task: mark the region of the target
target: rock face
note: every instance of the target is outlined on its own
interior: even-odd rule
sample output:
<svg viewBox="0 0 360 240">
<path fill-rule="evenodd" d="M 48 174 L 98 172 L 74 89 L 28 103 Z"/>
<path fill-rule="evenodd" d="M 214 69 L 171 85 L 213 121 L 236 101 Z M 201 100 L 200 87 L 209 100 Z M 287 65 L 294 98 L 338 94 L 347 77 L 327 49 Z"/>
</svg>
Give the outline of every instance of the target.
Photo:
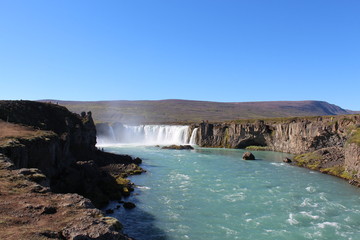
<svg viewBox="0 0 360 240">
<path fill-rule="evenodd" d="M 77 194 L 56 194 L 51 192 L 49 188 L 43 186 L 29 180 L 29 176 L 35 174 L 39 174 L 38 170 L 24 168 L 19 170 L 2 155 L 0 153 L 0 177 L 1 175 L 0 190 L 1 197 L 0 206 L 0 238 L 9 240 L 28 239 L 67 239 L 71 240 L 80 239 L 117 240 L 132 240 L 121 233 L 122 227 L 120 223 L 114 218 L 104 217 L 101 211 L 95 208 L 89 200 Z"/>
<path fill-rule="evenodd" d="M 347 144 L 344 149 L 345 151 L 345 164 L 344 164 L 349 171 L 353 171 L 357 172 L 359 177 L 360 177 L 359 172 L 360 174 L 360 148 L 358 144 L 354 143 L 349 143 L 351 144 Z"/>
<path fill-rule="evenodd" d="M 54 104 L 25 101 L 0 101 L 0 152 L 8 157 L 11 161 L 14 169 L 19 169 L 20 174 L 28 179 L 39 184 L 25 193 L 36 193 L 33 197 L 35 202 L 38 197 L 43 203 L 54 198 L 60 203 L 55 206 L 49 205 L 41 209 L 40 216 L 52 216 L 54 220 L 49 219 L 47 223 L 57 221 L 62 222 L 58 218 L 67 217 L 71 218 L 71 214 L 67 215 L 61 210 L 60 201 L 66 202 L 67 197 L 74 198 L 80 197 L 79 195 L 67 193 L 77 193 L 90 199 L 92 203 L 81 196 L 83 202 L 87 200 L 86 206 L 80 210 L 77 220 L 65 226 L 61 225 L 60 230 L 54 231 L 50 229 L 43 232 L 37 237 L 12 238 L 0 233 L 0 239 L 45 239 L 49 238 L 60 239 L 128 239 L 119 229 L 119 223 L 102 218 L 101 212 L 93 207 L 102 207 L 111 199 L 116 200 L 128 195 L 132 185 L 129 181 L 119 184 L 117 177 L 125 177 L 129 174 L 137 174 L 143 171 L 137 164 L 141 163 L 141 159 L 134 159 L 130 156 L 107 153 L 99 150 L 95 147 L 96 141 L 96 129 L 90 112 L 79 115 L 70 112 L 65 108 Z M 12 231 L 16 232 L 16 223 Z M 29 224 L 37 224 L 29 220 Z M 80 215 L 81 210 L 86 215 Z M 93 210 L 83 210 L 89 208 Z"/>
<path fill-rule="evenodd" d="M 227 123 L 219 124 L 203 123 L 199 124 L 199 129 L 197 139 L 197 145 L 204 147 L 215 147 L 244 148 L 250 146 L 265 146 L 274 151 L 289 152 L 287 153 L 299 154 L 326 147 L 337 146 L 344 146 L 346 140 L 348 128 L 360 123 L 360 116 L 356 115 L 346 116 L 347 117 L 337 116 L 331 117 L 297 118 L 281 120 L 267 121 L 261 121 L 237 123 Z"/>
<path fill-rule="evenodd" d="M 359 141 L 360 131 L 358 130 L 360 125 L 360 115 L 346 115 L 344 116 L 333 116 L 278 119 L 263 121 L 243 121 L 227 123 L 208 123 L 204 122 L 200 124 L 191 126 L 193 128 L 198 127 L 197 138 L 197 144 L 202 147 L 245 148 L 249 146 L 256 146 L 265 147 L 273 151 L 285 152 L 295 154 L 303 154 L 317 151 L 323 149 L 332 149 L 336 147 L 337 151 L 331 151 L 322 155 L 327 162 L 333 161 L 348 171 L 353 173 L 352 176 L 357 176 L 360 171 L 360 152 Z M 352 144 L 348 142 L 353 134 L 355 139 Z M 342 163 L 337 159 L 343 158 Z"/>
<path fill-rule="evenodd" d="M 122 174 L 132 174 L 136 168 L 136 173 L 141 173 L 143 170 L 136 165 L 140 163 L 139 159 L 134 160 L 129 156 L 111 154 L 100 151 L 95 147 L 96 141 L 96 129 L 90 112 L 79 115 L 74 113 L 69 112 L 66 108 L 54 104 L 25 101 L 0 101 L 0 119 L 23 124 L 38 129 L 36 133 L 28 137 L 6 137 L 6 141 L 0 141 L 0 152 L 9 157 L 17 168 L 38 168 L 45 174 L 48 179 L 52 191 L 60 193 L 77 193 L 90 198 L 97 208 L 107 204 L 110 199 L 117 199 L 121 198 L 121 192 L 114 176 Z M 112 172 L 106 171 L 111 166 Z"/>
</svg>

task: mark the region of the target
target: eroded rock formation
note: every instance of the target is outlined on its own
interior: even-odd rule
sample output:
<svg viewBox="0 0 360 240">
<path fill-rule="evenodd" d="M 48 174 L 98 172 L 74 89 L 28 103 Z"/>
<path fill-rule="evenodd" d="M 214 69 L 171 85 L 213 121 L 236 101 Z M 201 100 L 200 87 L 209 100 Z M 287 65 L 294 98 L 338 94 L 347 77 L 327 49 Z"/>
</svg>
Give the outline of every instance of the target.
<svg viewBox="0 0 360 240">
<path fill-rule="evenodd" d="M 8 157 L 12 163 L 13 168 L 21 170 L 8 173 L 15 174 L 12 178 L 18 178 L 18 174 L 25 176 L 30 180 L 43 184 L 35 187 L 36 191 L 22 187 L 30 184 L 21 182 L 19 188 L 32 199 L 28 201 L 57 202 L 56 206 L 44 206 L 40 216 L 51 215 L 56 222 L 60 218 L 69 218 L 65 227 L 61 225 L 61 229 L 45 231 L 41 233 L 42 239 L 50 238 L 61 239 L 129 239 L 120 232 L 120 224 L 111 219 L 104 218 L 99 210 L 93 208 L 104 206 L 111 199 L 119 199 L 123 196 L 128 196 L 131 185 L 130 181 L 119 182 L 118 178 L 123 179 L 126 175 L 141 173 L 142 169 L 138 165 L 142 161 L 125 155 L 117 155 L 101 151 L 96 148 L 96 129 L 90 112 L 79 115 L 70 112 L 65 108 L 54 104 L 25 101 L 0 101 L 0 152 Z M 60 205 L 70 201 L 69 206 L 73 204 L 71 198 L 80 198 L 87 203 L 79 210 L 79 219 L 71 215 L 67 210 L 61 211 Z M 11 216 L 7 215 L 11 221 L 6 220 L 5 225 L 12 228 L 14 232 L 18 226 Z M 7 235 L 6 239 L 37 239 L 35 234 L 29 238 L 25 237 L 15 238 L 7 237 L 16 235 Z M 4 199 L 3 189 L 1 189 L 0 196 Z M 14 195 L 17 199 L 21 199 L 21 195 Z M 28 224 L 36 224 L 29 220 Z M 89 198 L 92 203 L 84 198 Z M 68 193 L 76 193 L 83 196 Z"/>
<path fill-rule="evenodd" d="M 302 166 L 320 170 L 335 175 L 340 176 L 344 178 L 344 173 L 348 174 L 349 178 L 359 178 L 360 168 L 360 148 L 358 140 L 359 136 L 360 120 L 360 115 L 346 115 L 344 116 L 306 117 L 278 119 L 268 120 L 244 121 L 224 123 L 211 123 L 203 122 L 198 125 L 193 125 L 192 128 L 198 127 L 197 138 L 197 144 L 202 147 L 245 148 L 251 146 L 265 147 L 270 150 L 290 153 L 298 155 L 304 154 L 305 158 L 298 158 Z M 308 154 L 312 153 L 312 159 Z M 317 158 L 315 163 L 314 156 Z"/>
</svg>

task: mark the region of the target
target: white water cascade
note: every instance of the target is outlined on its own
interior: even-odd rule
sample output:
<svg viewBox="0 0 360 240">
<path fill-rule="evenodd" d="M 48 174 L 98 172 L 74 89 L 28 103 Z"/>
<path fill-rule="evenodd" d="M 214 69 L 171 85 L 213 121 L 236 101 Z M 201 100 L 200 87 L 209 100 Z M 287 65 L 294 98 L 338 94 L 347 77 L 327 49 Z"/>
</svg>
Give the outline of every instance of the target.
<svg viewBox="0 0 360 240">
<path fill-rule="evenodd" d="M 110 144 L 114 143 L 121 144 L 128 144 L 151 145 L 172 145 L 170 144 L 182 145 L 187 144 L 196 145 L 196 136 L 197 128 L 193 129 L 191 136 L 189 136 L 190 132 L 189 126 L 177 125 L 143 125 L 135 126 L 127 125 L 123 125 L 120 127 L 113 128 L 111 125 L 107 131 L 106 135 L 98 136 L 98 144 Z"/>
<path fill-rule="evenodd" d="M 198 130 L 198 128 L 194 128 L 191 135 L 189 143 L 191 145 L 196 145 L 196 138 Z"/>
</svg>

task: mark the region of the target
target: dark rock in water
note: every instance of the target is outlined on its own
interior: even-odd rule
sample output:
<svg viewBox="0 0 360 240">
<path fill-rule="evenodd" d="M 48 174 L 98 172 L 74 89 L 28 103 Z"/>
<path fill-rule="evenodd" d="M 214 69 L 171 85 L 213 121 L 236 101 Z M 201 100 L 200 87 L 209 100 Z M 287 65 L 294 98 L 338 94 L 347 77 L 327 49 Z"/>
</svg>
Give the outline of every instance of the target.
<svg viewBox="0 0 360 240">
<path fill-rule="evenodd" d="M 289 158 L 285 157 L 283 160 L 284 163 L 292 163 L 292 160 Z"/>
<path fill-rule="evenodd" d="M 193 150 L 194 148 L 190 145 L 171 145 L 169 146 L 165 146 L 161 148 L 164 149 L 168 149 L 183 150 Z"/>
<path fill-rule="evenodd" d="M 107 214 L 113 214 L 114 212 L 114 210 L 110 209 L 108 209 L 104 212 Z"/>
<path fill-rule="evenodd" d="M 160 147 L 160 145 L 155 145 L 155 147 Z"/>
<path fill-rule="evenodd" d="M 255 156 L 250 152 L 245 152 L 242 157 L 244 160 L 255 160 Z"/>
<path fill-rule="evenodd" d="M 117 205 L 116 208 L 116 209 L 120 209 L 121 207 L 121 205 Z"/>
<path fill-rule="evenodd" d="M 136 207 L 136 205 L 134 203 L 130 202 L 124 202 L 123 207 L 127 209 L 132 209 Z"/>
<path fill-rule="evenodd" d="M 137 157 L 134 159 L 134 163 L 137 164 L 141 164 L 142 163 L 142 159 L 141 159 L 138 157 Z"/>
</svg>

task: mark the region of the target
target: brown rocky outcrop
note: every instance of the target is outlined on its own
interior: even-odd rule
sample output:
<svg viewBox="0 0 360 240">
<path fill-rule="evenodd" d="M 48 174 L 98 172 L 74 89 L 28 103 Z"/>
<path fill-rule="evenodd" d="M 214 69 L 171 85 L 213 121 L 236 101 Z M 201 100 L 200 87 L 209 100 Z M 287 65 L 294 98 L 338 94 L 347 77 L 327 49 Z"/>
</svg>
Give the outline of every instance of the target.
<svg viewBox="0 0 360 240">
<path fill-rule="evenodd" d="M 52 230 L 47 230 L 38 239 L 46 238 L 71 239 L 127 239 L 116 226 L 121 226 L 113 221 L 110 229 L 108 225 L 109 219 L 102 219 L 101 212 L 92 206 L 100 207 L 106 205 L 110 199 L 119 199 L 123 196 L 128 196 L 131 185 L 130 181 L 119 184 L 117 178 L 119 176 L 124 177 L 131 174 L 137 174 L 143 171 L 138 165 L 142 161 L 125 155 L 117 155 L 101 151 L 96 148 L 96 129 L 90 112 L 79 115 L 70 112 L 65 108 L 54 104 L 25 101 L 0 101 L 0 152 L 8 157 L 13 164 L 13 168 L 19 169 L 27 179 L 51 187 L 49 188 L 37 186 L 32 190 L 28 190 L 36 195 L 30 195 L 36 201 L 36 197 L 46 202 L 55 196 L 60 203 L 62 198 L 66 200 L 67 196 L 80 196 L 67 194 L 68 193 L 76 193 L 88 198 L 92 201 L 89 211 L 85 210 L 85 215 L 73 222 L 60 233 Z M 53 220 L 58 221 L 59 213 L 63 213 L 57 207 L 45 206 L 41 213 L 45 216 L 52 216 Z M 44 197 L 36 194 L 41 194 L 49 194 Z M 28 221 L 31 227 L 35 223 Z M 24 194 L 31 194 L 25 190 Z M 16 239 L 7 237 L 3 239 Z M 18 239 L 31 239 L 23 237 Z M 47 222 L 53 222 L 49 218 Z M 54 194 L 55 193 L 66 193 L 66 194 Z"/>
<path fill-rule="evenodd" d="M 31 175 L 40 174 L 38 170 L 32 169 L 22 169 L 18 170 L 10 161 L 0 154 L 0 174 L 1 178 L 0 185 L 0 239 L 14 240 L 31 239 L 57 239 L 62 240 L 67 239 L 71 240 L 80 239 L 119 240 L 132 240 L 121 233 L 122 226 L 116 219 L 103 216 L 102 212 L 94 207 L 92 203 L 87 199 L 77 194 L 56 194 L 51 192 L 49 188 L 29 180 Z"/>
<path fill-rule="evenodd" d="M 345 151 L 345 165 L 347 170 L 355 172 L 358 178 L 360 178 L 360 147 L 358 144 L 354 143 L 348 143 L 350 144 L 346 144 L 344 149 Z"/>
<path fill-rule="evenodd" d="M 306 167 L 309 166 L 319 170 L 324 169 L 329 170 L 327 166 L 331 166 L 333 175 L 340 175 L 344 176 L 344 171 L 339 170 L 345 169 L 350 176 L 357 177 L 360 170 L 360 152 L 359 141 L 360 131 L 358 130 L 360 125 L 360 115 L 346 115 L 344 116 L 304 117 L 279 119 L 255 120 L 221 123 L 211 123 L 203 122 L 197 125 L 193 125 L 192 128 L 198 127 L 197 138 L 197 144 L 202 147 L 245 148 L 251 146 L 256 146 L 265 147 L 270 150 L 295 154 L 303 154 L 315 152 L 312 156 L 320 154 L 322 161 L 312 164 L 299 164 Z M 353 143 L 349 142 L 350 138 L 355 139 Z M 342 174 L 334 174 L 339 171 Z M 337 168 L 335 172 L 334 168 Z"/>
<path fill-rule="evenodd" d="M 142 172 L 141 168 L 136 165 L 142 161 L 136 160 L 129 156 L 111 154 L 100 151 L 95 147 L 96 141 L 96 129 L 90 112 L 79 115 L 69 112 L 66 108 L 55 104 L 26 101 L 0 101 L 0 118 L 13 123 L 6 123 L 7 127 L 17 128 L 20 134 L 26 130 L 31 132 L 27 135 L 14 135 L 14 131 L 2 137 L 0 143 L 0 152 L 8 156 L 17 168 L 39 168 L 49 180 L 52 191 L 60 193 L 78 193 L 91 199 L 98 208 L 104 205 L 111 199 L 121 199 L 121 192 L 116 182 L 117 175 L 129 174 L 138 173 Z M 27 125 L 20 129 L 17 124 Z M 112 172 L 108 171 L 111 165 Z"/>
<path fill-rule="evenodd" d="M 351 115 L 349 116 L 319 117 L 278 119 L 263 121 L 243 121 L 238 123 L 234 122 L 224 123 L 202 123 L 193 127 L 200 127 L 197 136 L 197 145 L 204 147 L 215 147 L 244 148 L 250 146 L 266 146 L 270 148 L 274 151 L 289 152 L 287 153 L 299 154 L 326 147 L 337 146 L 344 146 L 347 138 L 347 129 L 350 127 L 360 123 L 360 115 Z"/>
</svg>

